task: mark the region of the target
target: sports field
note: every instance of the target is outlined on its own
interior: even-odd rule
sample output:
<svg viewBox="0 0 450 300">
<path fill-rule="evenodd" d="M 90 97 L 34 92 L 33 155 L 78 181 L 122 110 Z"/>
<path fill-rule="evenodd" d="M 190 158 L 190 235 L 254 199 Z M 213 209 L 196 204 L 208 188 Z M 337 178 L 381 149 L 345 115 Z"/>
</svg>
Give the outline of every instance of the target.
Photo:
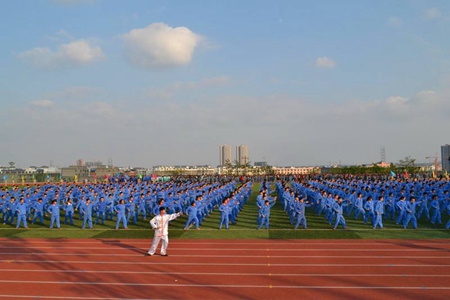
<svg viewBox="0 0 450 300">
<path fill-rule="evenodd" d="M 450 244 L 449 240 L 298 240 L 207 240 L 175 239 L 170 242 L 168 258 L 157 255 L 150 257 L 145 256 L 150 241 L 139 239 L 1 239 L 0 278 L 0 298 L 10 299 L 320 299 L 445 299 L 450 294 Z"/>
<path fill-rule="evenodd" d="M 307 209 L 308 230 L 294 229 L 281 205 L 277 204 L 272 208 L 270 230 L 256 230 L 257 209 L 255 203 L 259 185 L 255 184 L 249 201 L 240 213 L 236 224 L 228 230 L 218 230 L 219 214 L 216 210 L 206 219 L 199 230 L 184 230 L 185 215 L 172 222 L 169 232 L 168 258 L 157 255 L 151 257 L 143 256 L 148 250 L 153 233 L 149 224 L 140 217 L 138 225 L 131 225 L 129 230 L 113 230 L 115 223 L 108 220 L 105 225 L 95 225 L 93 230 L 82 230 L 80 219 L 73 225 L 62 225 L 61 229 L 48 229 L 49 219 L 44 220 L 46 225 L 31 225 L 29 230 L 15 229 L 10 225 L 3 225 L 0 231 L 0 286 L 0 298 L 5 299 L 297 299 L 444 299 L 450 292 L 450 231 L 443 229 L 443 225 L 432 226 L 425 220 L 419 220 L 419 229 L 404 230 L 392 221 L 385 221 L 385 230 L 374 230 L 360 220 L 347 219 L 349 230 L 331 230 L 331 225 Z"/>
</svg>

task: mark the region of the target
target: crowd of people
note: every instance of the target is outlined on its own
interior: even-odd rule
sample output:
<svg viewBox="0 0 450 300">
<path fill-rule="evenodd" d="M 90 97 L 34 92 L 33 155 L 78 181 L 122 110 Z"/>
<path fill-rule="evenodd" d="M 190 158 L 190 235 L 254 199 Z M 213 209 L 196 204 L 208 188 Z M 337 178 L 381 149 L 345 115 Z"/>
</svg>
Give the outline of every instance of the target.
<svg viewBox="0 0 450 300">
<path fill-rule="evenodd" d="M 288 183 L 279 181 L 276 184 L 276 191 L 285 211 L 290 217 L 291 222 L 297 229 L 301 224 L 306 230 L 307 226 L 304 208 L 308 207 L 319 216 L 323 216 L 325 221 L 335 230 L 340 224 L 344 229 L 348 229 L 345 217 L 357 220 L 361 217 L 364 224 L 370 225 L 374 229 L 384 229 L 383 220 L 392 220 L 403 229 L 407 229 L 411 223 L 412 228 L 418 229 L 418 219 L 423 218 L 432 225 L 442 225 L 442 215 L 446 212 L 450 215 L 450 182 L 446 180 L 400 180 L 391 178 L 386 180 L 374 179 L 324 179 L 315 178 L 307 180 L 294 180 Z M 450 228 L 450 219 L 445 225 L 446 230 Z"/>
<path fill-rule="evenodd" d="M 28 223 L 34 224 L 38 222 L 44 226 L 44 216 L 50 216 L 50 228 L 60 228 L 60 223 L 64 215 L 64 224 L 74 225 L 74 218 L 78 217 L 82 222 L 82 229 L 88 228 L 92 229 L 94 224 L 105 224 L 105 220 L 116 220 L 115 230 L 121 225 L 127 230 L 130 222 L 137 224 L 138 216 L 144 221 L 159 214 L 160 208 L 164 207 L 168 214 L 181 213 L 188 215 L 187 230 L 192 223 L 198 228 L 206 217 L 217 207 L 221 212 L 225 209 L 231 222 L 235 222 L 237 215 L 251 194 L 251 182 L 238 186 L 236 181 L 222 182 L 152 182 L 126 181 L 124 182 L 89 184 L 63 184 L 59 185 L 51 184 L 40 186 L 16 187 L 12 189 L 3 188 L 0 192 L 0 211 L 3 224 L 13 224 L 18 229 L 21 225 L 25 228 L 29 228 Z M 224 225 L 228 228 L 228 222 Z"/>
<path fill-rule="evenodd" d="M 81 228 L 93 228 L 94 224 L 105 224 L 106 220 L 116 221 L 114 229 L 127 229 L 130 222 L 137 224 L 138 218 L 145 221 L 159 215 L 162 208 L 166 214 L 184 214 L 188 217 L 183 229 L 188 230 L 193 226 L 199 230 L 205 218 L 216 209 L 220 214 L 219 229 L 229 229 L 230 224 L 236 224 L 239 213 L 247 202 L 252 192 L 253 181 L 219 180 L 207 180 L 156 182 L 149 180 L 127 180 L 113 182 L 78 184 L 72 183 L 6 188 L 0 189 L 0 211 L 3 223 L 28 228 L 28 223 L 44 225 L 44 216 L 50 216 L 49 228 L 61 228 L 61 223 L 74 225 L 74 218 L 81 220 Z M 443 217 L 446 212 L 450 215 L 450 182 L 446 180 L 419 179 L 407 180 L 402 179 L 340 178 L 317 178 L 295 178 L 290 181 L 272 180 L 262 180 L 256 202 L 258 213 L 256 229 L 269 228 L 271 208 L 278 203 L 282 206 L 295 229 L 301 227 L 307 229 L 307 209 L 321 217 L 336 230 L 340 225 L 347 230 L 346 218 L 361 219 L 363 223 L 374 228 L 384 229 L 383 220 L 394 220 L 397 225 L 405 229 L 409 227 L 418 228 L 418 220 L 423 219 L 431 224 L 443 224 Z M 444 226 L 450 229 L 450 220 Z"/>
</svg>

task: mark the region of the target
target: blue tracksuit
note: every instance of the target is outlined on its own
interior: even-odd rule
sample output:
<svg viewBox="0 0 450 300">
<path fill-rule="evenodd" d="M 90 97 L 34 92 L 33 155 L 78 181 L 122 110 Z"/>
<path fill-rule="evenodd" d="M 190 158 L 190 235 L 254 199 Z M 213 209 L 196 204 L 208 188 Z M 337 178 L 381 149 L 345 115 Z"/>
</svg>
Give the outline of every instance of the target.
<svg viewBox="0 0 450 300">
<path fill-rule="evenodd" d="M 56 227 L 59 228 L 60 228 L 60 208 L 58 204 L 53 204 L 48 207 L 47 212 L 51 214 L 50 229 L 52 229 L 55 222 L 56 222 Z"/>
<path fill-rule="evenodd" d="M 373 229 L 376 229 L 377 226 L 382 229 L 383 227 L 383 223 L 382 223 L 384 211 L 384 202 L 382 201 L 378 201 L 375 205 L 375 220 L 373 225 Z"/>
<path fill-rule="evenodd" d="M 275 202 L 271 203 L 267 202 L 260 210 L 259 213 L 261 216 L 261 221 L 258 227 L 260 230 L 265 222 L 265 228 L 267 229 L 269 228 L 270 218 L 270 210 L 275 204 Z"/>
<path fill-rule="evenodd" d="M 229 227 L 229 208 L 227 204 L 224 203 L 220 205 L 219 209 L 221 216 L 220 224 L 219 225 L 219 229 L 222 229 L 222 225 L 224 224 L 226 229 L 230 228 Z"/>
<path fill-rule="evenodd" d="M 406 210 L 405 207 L 407 203 L 403 200 L 401 200 L 396 203 L 396 207 L 399 211 L 399 215 L 397 219 L 396 218 L 396 222 L 397 226 L 400 222 L 402 222 L 406 214 Z"/>
<path fill-rule="evenodd" d="M 307 229 L 307 223 L 305 213 L 305 208 L 310 206 L 312 205 L 308 204 L 304 203 L 306 202 L 300 201 L 296 208 L 297 218 L 297 220 L 294 229 L 297 229 L 301 224 L 304 229 Z"/>
<path fill-rule="evenodd" d="M 336 229 L 339 224 L 341 224 L 345 230 L 347 228 L 344 216 L 343 215 L 343 208 L 344 204 L 336 202 L 333 205 L 333 209 L 336 214 L 336 221 L 334 226 L 333 229 Z"/>
<path fill-rule="evenodd" d="M 82 229 L 84 229 L 86 228 L 86 224 L 88 224 L 89 229 L 92 229 L 93 224 L 92 219 L 93 204 L 91 202 L 87 203 L 86 201 L 86 204 L 82 207 L 83 211 L 82 213 L 83 215 L 83 222 Z"/>
<path fill-rule="evenodd" d="M 186 212 L 188 216 L 188 219 L 185 225 L 185 229 L 189 229 L 188 228 L 191 223 L 195 223 L 196 229 L 200 228 L 199 227 L 199 221 L 197 215 L 197 207 L 191 205 L 187 210 Z"/>
<path fill-rule="evenodd" d="M 74 208 L 72 203 L 70 202 L 71 203 L 67 203 L 64 208 L 65 212 L 65 217 L 64 224 L 67 224 L 68 219 L 69 220 L 71 225 L 74 225 L 73 215 L 74 213 Z"/>
<path fill-rule="evenodd" d="M 115 206 L 115 210 L 117 214 L 117 218 L 115 230 L 119 228 L 120 221 L 122 221 L 124 228 L 127 229 L 127 221 L 125 215 L 125 205 L 123 204 L 118 204 Z"/>
<path fill-rule="evenodd" d="M 416 213 L 416 207 L 418 203 L 413 201 L 409 201 L 411 202 L 406 203 L 405 208 L 406 211 L 405 216 L 403 223 L 403 228 L 406 229 L 410 221 L 412 222 L 412 225 L 415 230 L 417 227 L 417 220 L 415 215 Z"/>
<path fill-rule="evenodd" d="M 430 204 L 430 206 L 432 209 L 432 213 L 431 224 L 433 224 L 433 226 L 436 222 L 437 220 L 438 224 L 442 224 L 440 208 L 439 202 L 437 199 L 433 199 Z"/>
<path fill-rule="evenodd" d="M 27 210 L 27 206 L 25 202 L 21 202 L 23 203 L 19 203 L 16 208 L 17 214 L 17 221 L 16 228 L 19 228 L 21 221 L 23 224 L 24 228 L 28 228 L 27 223 L 26 216 Z"/>
</svg>

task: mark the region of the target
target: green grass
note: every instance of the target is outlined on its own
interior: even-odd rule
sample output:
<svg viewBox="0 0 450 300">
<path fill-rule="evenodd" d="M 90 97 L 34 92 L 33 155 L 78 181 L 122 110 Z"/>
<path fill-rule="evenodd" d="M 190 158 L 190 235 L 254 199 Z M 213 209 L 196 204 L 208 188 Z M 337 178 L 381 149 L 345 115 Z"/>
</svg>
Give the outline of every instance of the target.
<svg viewBox="0 0 450 300">
<path fill-rule="evenodd" d="M 200 230 L 191 229 L 187 231 L 183 230 L 187 217 L 183 216 L 172 222 L 169 234 L 171 238 L 196 239 L 425 239 L 450 238 L 450 230 L 445 230 L 443 225 L 432 225 L 423 219 L 419 221 L 419 229 L 402 230 L 400 226 L 391 221 L 383 221 L 386 230 L 372 230 L 371 225 L 364 225 L 361 220 L 346 219 L 349 230 L 331 230 L 331 226 L 307 208 L 308 230 L 300 229 L 294 230 L 280 204 L 278 203 L 271 209 L 270 230 L 256 230 L 257 209 L 255 203 L 259 188 L 259 184 L 254 184 L 252 194 L 248 202 L 240 213 L 237 224 L 231 225 L 229 230 L 224 229 L 218 230 L 220 215 L 217 209 L 204 220 Z M 93 230 L 81 229 L 82 224 L 77 215 L 74 226 L 68 225 L 62 225 L 60 230 L 56 229 L 48 229 L 50 221 L 46 217 L 44 226 L 36 224 L 30 225 L 30 230 L 16 229 L 11 225 L 0 225 L 0 237 L 25 238 L 109 238 L 113 239 L 134 238 L 150 239 L 153 235 L 153 231 L 147 221 L 139 220 L 138 225 L 129 225 L 129 230 L 114 230 L 115 222 L 107 221 L 105 225 L 95 225 Z M 445 223 L 448 219 L 447 215 L 442 217 Z"/>
</svg>

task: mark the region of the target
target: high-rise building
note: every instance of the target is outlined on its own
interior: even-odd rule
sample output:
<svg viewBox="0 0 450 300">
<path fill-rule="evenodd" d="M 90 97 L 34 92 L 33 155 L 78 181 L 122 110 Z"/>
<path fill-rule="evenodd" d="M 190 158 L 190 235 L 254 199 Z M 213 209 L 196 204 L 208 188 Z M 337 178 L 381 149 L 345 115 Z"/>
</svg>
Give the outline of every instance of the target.
<svg viewBox="0 0 450 300">
<path fill-rule="evenodd" d="M 441 151 L 442 167 L 442 171 L 446 171 L 450 173 L 450 146 L 449 144 L 445 144 L 447 145 L 441 146 Z"/>
<path fill-rule="evenodd" d="M 232 153 L 231 146 L 229 145 L 222 145 L 219 147 L 219 151 L 220 159 L 219 165 L 223 166 L 228 163 L 232 163 Z"/>
<path fill-rule="evenodd" d="M 249 163 L 248 148 L 248 146 L 244 145 L 238 145 L 240 146 L 236 146 L 236 160 L 239 164 L 243 165 Z"/>
</svg>

